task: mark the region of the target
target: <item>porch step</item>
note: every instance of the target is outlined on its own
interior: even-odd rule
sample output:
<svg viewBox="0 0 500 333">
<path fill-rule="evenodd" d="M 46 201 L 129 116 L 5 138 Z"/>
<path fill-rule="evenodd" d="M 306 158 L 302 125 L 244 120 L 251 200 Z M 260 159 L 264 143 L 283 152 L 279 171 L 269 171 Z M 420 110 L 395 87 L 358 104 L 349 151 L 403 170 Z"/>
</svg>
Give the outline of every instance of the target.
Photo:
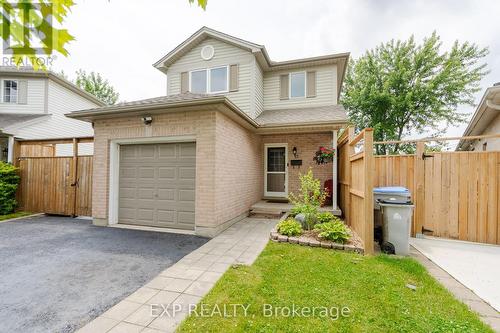
<svg viewBox="0 0 500 333">
<path fill-rule="evenodd" d="M 280 216 L 283 214 L 283 210 L 275 208 L 270 208 L 272 207 L 266 208 L 268 207 L 264 208 L 260 207 L 258 208 L 254 208 L 250 210 L 250 214 L 253 215 L 269 215 Z"/>
</svg>

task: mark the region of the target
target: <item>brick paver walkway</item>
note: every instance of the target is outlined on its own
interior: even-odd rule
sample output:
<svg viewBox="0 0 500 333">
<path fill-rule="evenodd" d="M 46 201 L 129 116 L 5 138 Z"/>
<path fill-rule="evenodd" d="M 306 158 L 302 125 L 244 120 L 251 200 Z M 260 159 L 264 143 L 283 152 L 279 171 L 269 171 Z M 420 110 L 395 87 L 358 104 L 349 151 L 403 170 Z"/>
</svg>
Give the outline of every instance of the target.
<svg viewBox="0 0 500 333">
<path fill-rule="evenodd" d="M 240 264 L 251 265 L 262 251 L 269 240 L 269 232 L 278 221 L 268 219 L 246 218 L 232 226 L 161 273 L 147 284 L 80 329 L 79 333 L 117 333 L 140 332 L 144 333 L 173 332 L 179 324 L 188 314 L 189 308 L 198 303 L 204 295 L 208 293 L 225 271 L 233 264 Z"/>
</svg>

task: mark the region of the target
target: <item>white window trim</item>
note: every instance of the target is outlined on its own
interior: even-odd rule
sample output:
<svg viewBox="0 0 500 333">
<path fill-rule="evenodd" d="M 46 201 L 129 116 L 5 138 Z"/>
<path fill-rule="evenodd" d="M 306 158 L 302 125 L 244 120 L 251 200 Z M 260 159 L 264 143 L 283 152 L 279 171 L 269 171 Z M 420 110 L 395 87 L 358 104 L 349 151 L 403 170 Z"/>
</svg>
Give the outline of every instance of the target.
<svg viewBox="0 0 500 333">
<path fill-rule="evenodd" d="M 221 66 L 206 68 L 202 68 L 189 71 L 189 91 L 192 92 L 192 73 L 195 72 L 205 71 L 207 76 L 206 85 L 206 94 L 210 94 L 225 93 L 229 92 L 229 81 L 230 77 L 229 70 L 229 65 L 225 65 Z M 210 71 L 212 70 L 219 69 L 222 68 L 226 68 L 226 89 L 224 90 L 211 92 L 210 90 L 211 86 L 211 80 Z"/>
<path fill-rule="evenodd" d="M 1 94 L 0 99 L 1 97 L 1 103 L 8 104 L 19 104 L 19 80 L 14 79 L 10 79 L 6 78 L 7 79 L 2 79 L 1 86 Z M 17 86 L 16 95 L 16 102 L 7 102 L 4 100 L 5 92 L 5 82 L 7 81 L 12 81 L 16 82 Z"/>
<path fill-rule="evenodd" d="M 299 71 L 297 72 L 293 72 L 289 73 L 289 98 L 292 99 L 305 99 L 307 96 L 307 72 L 305 71 Z M 303 73 L 304 75 L 304 96 L 297 96 L 293 97 L 291 91 L 292 93 L 292 75 L 297 74 L 301 74 Z"/>
</svg>

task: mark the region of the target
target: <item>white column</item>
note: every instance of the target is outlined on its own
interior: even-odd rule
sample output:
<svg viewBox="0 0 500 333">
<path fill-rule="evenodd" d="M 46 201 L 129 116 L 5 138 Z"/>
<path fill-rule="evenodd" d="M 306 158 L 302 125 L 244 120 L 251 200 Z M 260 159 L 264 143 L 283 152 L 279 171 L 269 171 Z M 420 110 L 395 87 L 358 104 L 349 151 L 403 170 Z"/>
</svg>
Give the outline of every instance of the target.
<svg viewBox="0 0 500 333">
<path fill-rule="evenodd" d="M 10 163 L 14 163 L 13 159 L 14 151 L 14 138 L 13 136 L 9 136 L 8 139 L 8 154 L 7 161 Z"/>
<path fill-rule="evenodd" d="M 338 174 L 337 165 L 338 155 L 337 148 L 338 130 L 335 130 L 331 133 L 333 134 L 332 143 L 332 147 L 334 150 L 334 154 L 332 166 L 333 170 L 332 184 L 333 182 L 332 189 L 333 189 L 332 194 L 332 201 L 333 209 L 336 210 L 338 209 L 338 195 L 337 191 L 338 187 Z"/>
</svg>

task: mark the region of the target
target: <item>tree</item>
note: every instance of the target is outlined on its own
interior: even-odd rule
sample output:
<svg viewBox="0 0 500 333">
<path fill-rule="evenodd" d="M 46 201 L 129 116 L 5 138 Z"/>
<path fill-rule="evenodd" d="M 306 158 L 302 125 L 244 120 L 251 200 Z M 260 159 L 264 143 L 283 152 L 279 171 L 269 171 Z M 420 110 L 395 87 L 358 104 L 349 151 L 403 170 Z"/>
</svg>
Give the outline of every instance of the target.
<svg viewBox="0 0 500 333">
<path fill-rule="evenodd" d="M 79 87 L 91 94 L 106 104 L 111 105 L 115 104 L 119 97 L 119 95 L 106 79 L 103 78 L 99 73 L 91 72 L 88 75 L 84 70 L 80 70 L 76 72 L 77 77 L 75 83 Z"/>
<path fill-rule="evenodd" d="M 457 106 L 466 104 L 473 105 L 475 93 L 480 90 L 479 82 L 487 73 L 486 64 L 481 62 L 488 52 L 488 48 L 480 48 L 475 44 L 467 42 L 463 43 L 455 42 L 449 51 L 441 52 L 442 43 L 439 36 L 435 32 L 429 37 L 424 39 L 422 44 L 417 45 L 413 36 L 405 41 L 390 41 L 368 51 L 358 59 L 350 62 L 346 76 L 344 90 L 341 100 L 348 113 L 350 119 L 358 129 L 369 127 L 374 128 L 374 136 L 376 141 L 399 140 L 411 133 L 420 134 L 427 130 L 439 131 L 439 124 L 456 125 L 466 120 L 465 114 L 457 112 Z M 402 148 L 398 143 L 393 146 L 377 145 L 377 154 L 396 153 Z"/>
<path fill-rule="evenodd" d="M 53 21 L 55 19 L 59 25 L 62 25 L 71 9 L 75 4 L 73 0 L 25 0 L 19 1 L 1 1 L 0 8 L 0 18 L 1 22 L 0 33 L 0 37 L 10 45 L 13 65 L 20 66 L 27 65 L 28 61 L 36 69 L 46 69 L 47 67 L 44 61 L 41 61 L 40 56 L 49 56 L 56 52 L 66 57 L 69 55 L 66 46 L 68 42 L 74 40 L 74 36 L 69 33 L 67 29 L 58 28 Z M 196 0 L 199 7 L 205 10 L 207 5 L 207 0 Z M 188 0 L 191 5 L 195 0 Z M 38 43 L 42 46 L 35 47 Z"/>
</svg>

